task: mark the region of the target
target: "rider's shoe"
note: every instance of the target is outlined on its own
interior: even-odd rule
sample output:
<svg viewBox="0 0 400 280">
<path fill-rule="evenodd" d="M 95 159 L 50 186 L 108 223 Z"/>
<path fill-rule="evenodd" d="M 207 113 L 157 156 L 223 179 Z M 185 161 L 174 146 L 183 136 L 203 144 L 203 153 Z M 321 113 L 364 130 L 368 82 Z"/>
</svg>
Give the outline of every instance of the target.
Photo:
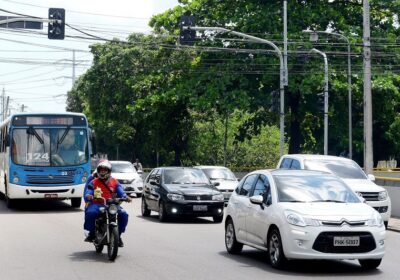
<svg viewBox="0 0 400 280">
<path fill-rule="evenodd" d="M 84 241 L 87 242 L 93 242 L 94 240 L 94 234 L 89 234 L 85 239 Z"/>
<path fill-rule="evenodd" d="M 124 244 L 120 236 L 119 241 L 118 247 L 119 246 L 120 247 L 124 247 Z"/>
</svg>

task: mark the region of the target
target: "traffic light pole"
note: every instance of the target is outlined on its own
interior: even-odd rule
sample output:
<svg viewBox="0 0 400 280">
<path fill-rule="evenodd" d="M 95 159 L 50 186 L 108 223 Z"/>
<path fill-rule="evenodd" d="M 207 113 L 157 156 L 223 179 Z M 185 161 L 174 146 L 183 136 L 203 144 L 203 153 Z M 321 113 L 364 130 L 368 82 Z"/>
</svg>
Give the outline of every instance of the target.
<svg viewBox="0 0 400 280">
<path fill-rule="evenodd" d="M 207 31 L 216 31 L 222 33 L 227 33 L 235 35 L 249 40 L 250 41 L 268 45 L 272 47 L 278 55 L 280 62 L 280 155 L 282 156 L 284 153 L 284 87 L 286 84 L 285 78 L 286 76 L 283 55 L 280 49 L 272 42 L 268 40 L 256 37 L 246 34 L 219 27 L 201 27 L 183 26 L 182 29 L 184 30 Z"/>
</svg>

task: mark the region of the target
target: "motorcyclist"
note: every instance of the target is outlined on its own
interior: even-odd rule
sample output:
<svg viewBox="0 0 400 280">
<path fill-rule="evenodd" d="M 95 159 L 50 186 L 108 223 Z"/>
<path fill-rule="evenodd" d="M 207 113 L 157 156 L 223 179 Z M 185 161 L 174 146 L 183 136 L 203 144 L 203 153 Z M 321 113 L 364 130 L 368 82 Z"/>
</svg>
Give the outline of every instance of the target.
<svg viewBox="0 0 400 280">
<path fill-rule="evenodd" d="M 112 197 L 126 198 L 127 202 L 131 202 L 130 197 L 124 192 L 123 188 L 116 179 L 114 179 L 111 175 L 112 166 L 110 162 L 105 160 L 100 162 L 96 168 L 97 178 L 95 178 L 89 183 L 84 195 L 84 199 L 89 202 L 85 212 L 85 218 L 84 229 L 89 233 L 85 241 L 92 242 L 95 236 L 95 219 L 99 216 L 100 212 L 99 208 L 104 204 L 104 199 L 114 198 Z M 128 221 L 128 213 L 121 207 L 119 207 L 118 216 L 118 227 L 120 235 L 125 231 Z M 118 246 L 123 247 L 124 245 L 121 238 L 119 238 L 120 242 Z"/>
</svg>

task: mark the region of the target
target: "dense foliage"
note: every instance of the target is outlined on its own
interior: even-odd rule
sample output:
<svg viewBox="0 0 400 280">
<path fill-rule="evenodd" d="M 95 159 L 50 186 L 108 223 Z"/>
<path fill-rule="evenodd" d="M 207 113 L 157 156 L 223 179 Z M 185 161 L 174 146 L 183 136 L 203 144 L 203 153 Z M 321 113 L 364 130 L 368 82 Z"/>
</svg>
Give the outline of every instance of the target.
<svg viewBox="0 0 400 280">
<path fill-rule="evenodd" d="M 282 1 L 240 0 L 230 1 L 182 0 L 178 6 L 152 18 L 150 24 L 157 35 L 131 35 L 127 42 L 109 42 L 92 46 L 94 64 L 77 82 L 68 99 L 68 110 L 85 112 L 96 130 L 100 151 L 107 153 L 113 158 L 131 159 L 138 156 L 148 166 L 160 165 L 221 164 L 232 166 L 274 166 L 279 156 L 279 139 L 278 116 L 271 107 L 273 94 L 279 87 L 279 60 L 267 46 L 246 42 L 229 34 L 201 33 L 193 48 L 176 45 L 181 15 L 195 14 L 198 26 L 220 26 L 274 41 L 282 49 Z M 320 56 L 306 54 L 314 47 L 327 53 L 329 61 L 329 154 L 338 155 L 348 151 L 347 44 L 333 36 L 321 36 L 317 43 L 312 44 L 301 30 L 310 29 L 336 31 L 350 38 L 352 48 L 353 111 L 353 142 L 354 156 L 362 165 L 363 136 L 362 1 L 303 1 L 288 1 L 289 59 L 289 85 L 286 92 L 286 129 L 287 151 L 291 153 L 305 152 L 323 153 L 323 115 L 318 108 L 318 93 L 323 91 L 323 62 Z M 398 27 L 399 1 L 371 1 L 371 26 L 373 41 L 373 105 L 375 161 L 399 156 L 400 123 L 399 104 L 400 100 L 399 53 L 397 38 L 400 34 Z"/>
</svg>

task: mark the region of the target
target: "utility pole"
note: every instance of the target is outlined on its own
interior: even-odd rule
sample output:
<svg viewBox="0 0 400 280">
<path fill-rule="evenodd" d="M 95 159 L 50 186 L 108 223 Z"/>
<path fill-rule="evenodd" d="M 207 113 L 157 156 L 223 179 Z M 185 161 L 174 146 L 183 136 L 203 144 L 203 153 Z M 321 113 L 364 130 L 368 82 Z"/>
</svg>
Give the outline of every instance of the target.
<svg viewBox="0 0 400 280">
<path fill-rule="evenodd" d="M 287 25 L 287 0 L 284 0 L 283 3 L 283 10 L 284 32 L 284 55 L 283 53 L 284 60 L 285 78 L 285 86 L 288 86 L 288 67 L 287 63 L 288 57 L 288 44 Z"/>
<path fill-rule="evenodd" d="M 9 111 L 9 96 L 7 96 L 7 98 L 4 114 L 4 120 L 8 117 Z"/>
<path fill-rule="evenodd" d="M 5 115 L 5 90 L 3 86 L 2 97 L 1 101 L 2 107 L 2 121 L 6 120 L 5 119 L 4 117 Z"/>
<path fill-rule="evenodd" d="M 370 30 L 370 15 L 369 0 L 363 0 L 363 35 L 364 61 L 363 65 L 364 79 L 364 170 L 367 174 L 371 174 L 373 170 L 373 157 L 372 120 L 372 104 L 371 81 L 371 53 Z"/>
</svg>

